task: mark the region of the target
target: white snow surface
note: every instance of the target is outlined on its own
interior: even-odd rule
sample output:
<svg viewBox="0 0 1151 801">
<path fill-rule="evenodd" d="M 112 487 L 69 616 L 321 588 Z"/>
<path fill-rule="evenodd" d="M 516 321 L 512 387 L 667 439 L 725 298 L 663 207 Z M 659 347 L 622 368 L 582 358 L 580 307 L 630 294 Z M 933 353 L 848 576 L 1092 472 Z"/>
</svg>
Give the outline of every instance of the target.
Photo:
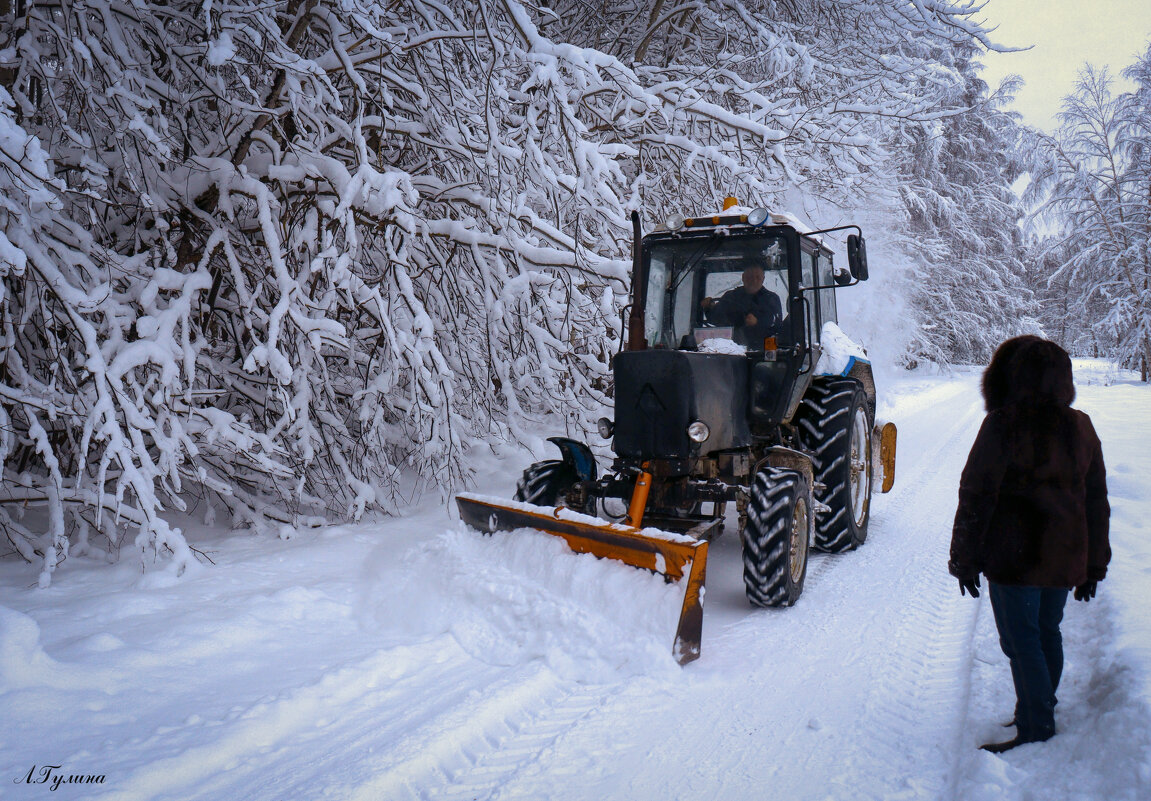
<svg viewBox="0 0 1151 801">
<path fill-rule="evenodd" d="M 875 497 L 868 540 L 860 550 L 836 556 L 812 555 L 803 596 L 792 609 L 752 610 L 743 595 L 739 542 L 732 519 L 709 559 L 702 658 L 681 669 L 669 652 L 683 589 L 643 571 L 569 552 L 560 539 L 529 531 L 483 536 L 460 525 L 452 505 L 429 501 L 406 516 L 340 528 L 284 530 L 279 538 L 221 531 L 179 520 L 191 543 L 215 562 L 174 582 L 145 582 L 130 558 L 115 566 L 71 556 L 48 588 L 37 588 L 37 569 L 9 556 L 0 568 L 0 797 L 111 799 L 810 799 L 1151 799 L 1151 540 L 1144 529 L 1151 517 L 1151 389 L 1096 362 L 1077 361 L 1078 407 L 1091 414 L 1104 445 L 1112 504 L 1113 567 L 1091 604 L 1069 601 L 1064 624 L 1066 668 L 1059 694 L 1057 738 L 997 756 L 977 750 L 978 743 L 1009 738 L 1013 693 L 987 599 L 963 598 L 945 568 L 959 474 L 983 415 L 976 368 L 939 376 L 909 373 L 880 387 L 879 414 L 900 426 L 897 483 L 891 494 Z M 509 498 L 519 471 L 534 456 L 496 459 L 478 492 Z"/>
</svg>

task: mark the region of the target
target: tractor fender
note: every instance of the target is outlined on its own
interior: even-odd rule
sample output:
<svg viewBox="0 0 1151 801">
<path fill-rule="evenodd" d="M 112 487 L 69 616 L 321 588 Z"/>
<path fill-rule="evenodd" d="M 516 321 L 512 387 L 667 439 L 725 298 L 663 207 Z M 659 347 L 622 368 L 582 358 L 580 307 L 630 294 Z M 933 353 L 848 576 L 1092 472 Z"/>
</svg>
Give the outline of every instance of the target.
<svg viewBox="0 0 1151 801">
<path fill-rule="evenodd" d="M 874 422 L 876 412 L 877 392 L 871 362 L 853 355 L 848 358 L 846 365 L 840 373 L 823 373 L 819 377 L 838 376 L 855 381 L 860 384 L 866 396 L 870 418 Z"/>
<path fill-rule="evenodd" d="M 814 469 L 810 455 L 801 451 L 783 446 L 774 446 L 767 449 L 762 459 L 756 465 L 753 474 L 765 466 L 792 470 L 801 473 L 810 489 L 815 484 Z"/>
<path fill-rule="evenodd" d="M 816 365 L 816 376 L 841 377 L 853 380 L 860 384 L 866 396 L 871 421 L 875 421 L 877 394 L 871 362 L 867 355 L 865 348 L 842 331 L 836 323 L 829 321 L 822 328 L 820 340 L 821 345 L 829 345 L 830 349 L 825 352 L 821 346 Z"/>
<path fill-rule="evenodd" d="M 871 420 L 875 421 L 877 395 L 872 368 L 870 362 L 852 357 L 851 364 L 844 375 L 859 382 L 863 389 L 868 403 Z"/>
<path fill-rule="evenodd" d="M 564 437 L 551 437 L 547 440 L 556 445 L 561 452 L 563 462 L 571 467 L 576 473 L 580 480 L 595 481 L 598 476 L 598 468 L 594 455 L 587 445 L 578 441 Z"/>
<path fill-rule="evenodd" d="M 808 508 L 817 514 L 821 514 L 831 509 L 816 500 L 815 495 L 816 484 L 815 469 L 810 454 L 784 446 L 774 446 L 767 449 L 764 456 L 756 466 L 753 475 L 765 466 L 790 470 L 797 472 L 803 476 L 807 487 L 807 496 Z M 814 535 L 814 514 L 809 518 L 809 542 Z"/>
</svg>

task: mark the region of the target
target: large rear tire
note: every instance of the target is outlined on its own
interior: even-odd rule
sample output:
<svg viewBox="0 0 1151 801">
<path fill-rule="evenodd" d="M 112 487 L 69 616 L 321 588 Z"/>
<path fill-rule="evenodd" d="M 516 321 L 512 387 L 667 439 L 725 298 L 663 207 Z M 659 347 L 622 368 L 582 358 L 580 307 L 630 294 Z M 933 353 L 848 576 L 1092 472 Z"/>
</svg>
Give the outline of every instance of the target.
<svg viewBox="0 0 1151 801">
<path fill-rule="evenodd" d="M 757 473 L 751 487 L 747 518 L 742 534 L 745 587 L 749 602 L 756 607 L 791 606 L 801 595 L 806 574 L 810 527 L 809 491 L 804 476 L 796 471 L 776 468 L 765 468 Z"/>
<path fill-rule="evenodd" d="M 859 383 L 847 378 L 815 381 L 802 403 L 798 416 L 798 427 L 803 445 L 811 453 L 817 486 L 816 499 L 830 508 L 829 512 L 816 516 L 815 547 L 833 553 L 857 548 L 866 541 L 872 487 L 871 418 L 866 396 Z M 825 487 L 822 491 L 817 490 L 820 483 Z"/>
</svg>

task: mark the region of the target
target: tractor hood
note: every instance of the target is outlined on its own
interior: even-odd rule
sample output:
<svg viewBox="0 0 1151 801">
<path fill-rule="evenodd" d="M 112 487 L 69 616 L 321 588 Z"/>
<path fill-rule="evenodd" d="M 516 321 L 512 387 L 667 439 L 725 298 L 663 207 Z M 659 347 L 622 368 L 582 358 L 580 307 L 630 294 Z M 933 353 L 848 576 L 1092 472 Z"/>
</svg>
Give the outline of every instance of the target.
<svg viewBox="0 0 1151 801">
<path fill-rule="evenodd" d="M 719 450 L 750 446 L 751 438 L 748 423 L 748 357 L 740 355 L 655 349 L 620 352 L 614 359 L 615 393 L 614 449 L 618 456 L 645 459 L 685 459 Z M 711 433 L 703 443 L 692 442 L 687 433 L 689 425 L 697 421 L 705 424 Z"/>
</svg>

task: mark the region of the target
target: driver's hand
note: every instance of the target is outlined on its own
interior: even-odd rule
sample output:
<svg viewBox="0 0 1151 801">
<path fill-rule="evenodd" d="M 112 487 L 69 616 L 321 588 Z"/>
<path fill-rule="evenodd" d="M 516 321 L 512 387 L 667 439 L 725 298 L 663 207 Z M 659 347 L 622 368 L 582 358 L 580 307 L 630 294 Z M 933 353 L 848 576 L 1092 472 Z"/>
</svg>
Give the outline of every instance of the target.
<svg viewBox="0 0 1151 801">
<path fill-rule="evenodd" d="M 706 297 L 702 300 L 701 304 L 704 309 L 707 310 L 711 309 L 715 302 L 714 298 Z"/>
<path fill-rule="evenodd" d="M 753 327 L 757 325 L 757 319 L 752 313 L 748 313 L 745 318 L 745 326 L 749 327 Z"/>
</svg>

